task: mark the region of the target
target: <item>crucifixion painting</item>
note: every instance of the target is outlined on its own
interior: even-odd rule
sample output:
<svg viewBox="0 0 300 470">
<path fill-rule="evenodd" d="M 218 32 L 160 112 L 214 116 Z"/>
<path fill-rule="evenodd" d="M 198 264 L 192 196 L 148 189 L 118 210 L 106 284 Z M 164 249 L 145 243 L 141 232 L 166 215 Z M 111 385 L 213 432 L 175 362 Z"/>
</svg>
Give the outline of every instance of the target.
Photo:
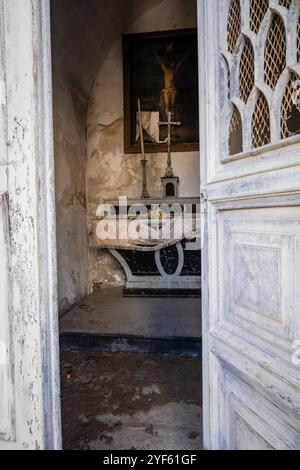
<svg viewBox="0 0 300 470">
<path fill-rule="evenodd" d="M 125 153 L 138 153 L 140 146 L 140 134 L 138 122 L 138 114 L 136 106 L 137 100 L 141 98 L 142 108 L 142 121 L 145 134 L 145 152 L 167 152 L 166 143 L 168 139 L 168 126 L 160 126 L 159 123 L 167 121 L 171 112 L 173 122 L 181 122 L 181 126 L 175 127 L 172 132 L 172 148 L 173 152 L 198 150 L 199 146 L 198 74 L 198 59 L 197 36 L 195 30 L 178 30 L 164 32 L 128 35 L 123 37 L 124 63 L 124 102 L 125 132 Z"/>
<path fill-rule="evenodd" d="M 175 82 L 176 75 L 182 65 L 187 58 L 191 51 L 190 48 L 183 57 L 177 61 L 174 60 L 174 58 L 169 61 L 164 62 L 157 51 L 155 49 L 154 54 L 160 66 L 163 73 L 164 81 L 164 87 L 161 92 L 161 105 L 164 104 L 164 112 L 167 119 L 170 114 L 175 115 L 175 104 L 177 92 Z M 173 44 L 168 47 L 172 48 Z"/>
</svg>

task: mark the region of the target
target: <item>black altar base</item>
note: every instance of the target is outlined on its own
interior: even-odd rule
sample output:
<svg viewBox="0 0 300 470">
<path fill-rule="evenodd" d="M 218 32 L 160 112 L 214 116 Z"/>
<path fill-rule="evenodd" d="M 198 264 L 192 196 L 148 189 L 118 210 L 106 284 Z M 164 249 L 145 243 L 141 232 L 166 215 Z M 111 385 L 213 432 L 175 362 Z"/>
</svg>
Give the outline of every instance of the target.
<svg viewBox="0 0 300 470">
<path fill-rule="evenodd" d="M 123 267 L 126 277 L 126 285 L 124 291 L 124 296 L 161 297 L 201 297 L 201 255 L 200 238 L 192 240 L 186 239 L 162 249 L 154 251 L 150 249 L 139 250 L 133 247 L 127 248 L 108 248 L 110 252 Z M 172 199 L 153 199 L 128 201 L 127 212 L 128 217 L 129 207 L 145 205 L 152 219 L 156 217 L 157 207 L 167 207 L 170 212 L 175 205 L 179 206 L 182 212 L 193 218 L 199 217 L 200 207 L 199 198 L 174 198 Z M 115 212 L 119 217 L 121 207 L 117 201 L 105 201 L 114 208 Z M 124 217 L 124 206 L 121 211 Z"/>
<path fill-rule="evenodd" d="M 201 251 L 188 249 L 187 241 L 183 240 L 182 242 L 157 252 L 149 251 L 119 250 L 112 250 L 112 254 L 118 259 L 123 266 L 127 277 L 127 282 L 124 291 L 124 296 L 130 297 L 134 296 L 145 297 L 201 297 Z"/>
</svg>

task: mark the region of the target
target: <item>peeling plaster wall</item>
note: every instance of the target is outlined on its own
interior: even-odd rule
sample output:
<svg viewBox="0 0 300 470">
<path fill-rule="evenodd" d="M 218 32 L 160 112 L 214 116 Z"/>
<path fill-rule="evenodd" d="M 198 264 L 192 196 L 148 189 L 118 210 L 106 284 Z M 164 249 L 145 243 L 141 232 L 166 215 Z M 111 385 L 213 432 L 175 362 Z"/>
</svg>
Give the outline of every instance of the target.
<svg viewBox="0 0 300 470">
<path fill-rule="evenodd" d="M 101 67 L 90 98 L 87 122 L 87 181 L 88 215 L 89 220 L 94 218 L 98 205 L 106 199 L 115 199 L 122 195 L 126 195 L 130 198 L 139 198 L 141 194 L 142 182 L 142 173 L 138 155 L 125 155 L 123 141 L 124 126 L 123 113 L 123 81 L 122 42 L 120 36 L 111 49 Z M 197 27 L 196 0 L 164 0 L 163 2 L 149 10 L 145 13 L 127 29 L 126 33 L 136 33 Z M 199 152 L 173 153 L 173 167 L 176 175 L 180 176 L 180 196 L 186 197 L 199 196 Z M 95 283 L 124 284 L 124 275 L 122 269 L 108 253 L 91 251 L 89 270 L 91 284 Z M 151 197 L 161 197 L 161 185 L 160 178 L 163 174 L 166 167 L 166 154 L 153 154 L 148 156 L 150 163 L 148 175 L 148 186 Z"/>
<path fill-rule="evenodd" d="M 86 107 L 77 92 L 59 70 L 55 68 L 54 85 L 54 113 L 55 147 L 56 201 L 57 223 L 58 280 L 58 292 L 59 304 L 61 313 L 69 309 L 71 305 L 88 293 L 87 260 L 88 256 L 87 214 L 86 209 Z"/>
</svg>

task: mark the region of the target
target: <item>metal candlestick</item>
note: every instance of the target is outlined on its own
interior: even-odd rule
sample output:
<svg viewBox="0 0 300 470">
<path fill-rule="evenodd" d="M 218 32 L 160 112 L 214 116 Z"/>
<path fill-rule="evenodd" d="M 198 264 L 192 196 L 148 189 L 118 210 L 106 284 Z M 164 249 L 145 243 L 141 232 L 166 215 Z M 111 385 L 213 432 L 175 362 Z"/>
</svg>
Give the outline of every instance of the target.
<svg viewBox="0 0 300 470">
<path fill-rule="evenodd" d="M 140 134 L 141 146 L 141 150 L 142 158 L 141 162 L 143 170 L 143 188 L 141 198 L 146 199 L 150 197 L 147 189 L 147 161 L 145 153 L 144 136 L 142 120 L 141 107 L 140 99 L 138 99 L 138 104 L 139 124 Z"/>
<path fill-rule="evenodd" d="M 172 114 L 170 111 L 168 114 L 168 121 L 166 122 L 159 122 L 159 126 L 167 126 L 168 128 L 168 134 L 167 141 L 168 149 L 167 168 L 165 174 L 165 178 L 170 178 L 174 177 L 173 168 L 172 170 L 171 150 L 171 142 L 172 144 L 171 135 L 172 126 L 177 126 L 177 127 L 181 126 L 181 122 L 173 122 L 172 119 Z"/>
</svg>

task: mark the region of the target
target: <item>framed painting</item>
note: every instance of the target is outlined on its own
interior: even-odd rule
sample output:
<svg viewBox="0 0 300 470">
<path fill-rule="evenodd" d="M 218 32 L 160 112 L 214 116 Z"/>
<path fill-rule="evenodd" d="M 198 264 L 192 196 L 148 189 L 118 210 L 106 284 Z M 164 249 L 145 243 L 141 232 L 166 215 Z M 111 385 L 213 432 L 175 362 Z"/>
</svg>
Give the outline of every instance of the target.
<svg viewBox="0 0 300 470">
<path fill-rule="evenodd" d="M 170 112 L 173 121 L 180 122 L 180 126 L 172 127 L 172 151 L 182 152 L 199 150 L 198 62 L 197 35 L 196 29 L 170 31 L 127 35 L 123 35 L 124 94 L 124 147 L 125 153 L 140 153 L 140 143 L 138 113 L 138 98 L 141 102 L 142 116 L 145 144 L 145 151 L 149 153 L 167 152 L 167 127 L 159 124 L 167 121 Z"/>
</svg>

